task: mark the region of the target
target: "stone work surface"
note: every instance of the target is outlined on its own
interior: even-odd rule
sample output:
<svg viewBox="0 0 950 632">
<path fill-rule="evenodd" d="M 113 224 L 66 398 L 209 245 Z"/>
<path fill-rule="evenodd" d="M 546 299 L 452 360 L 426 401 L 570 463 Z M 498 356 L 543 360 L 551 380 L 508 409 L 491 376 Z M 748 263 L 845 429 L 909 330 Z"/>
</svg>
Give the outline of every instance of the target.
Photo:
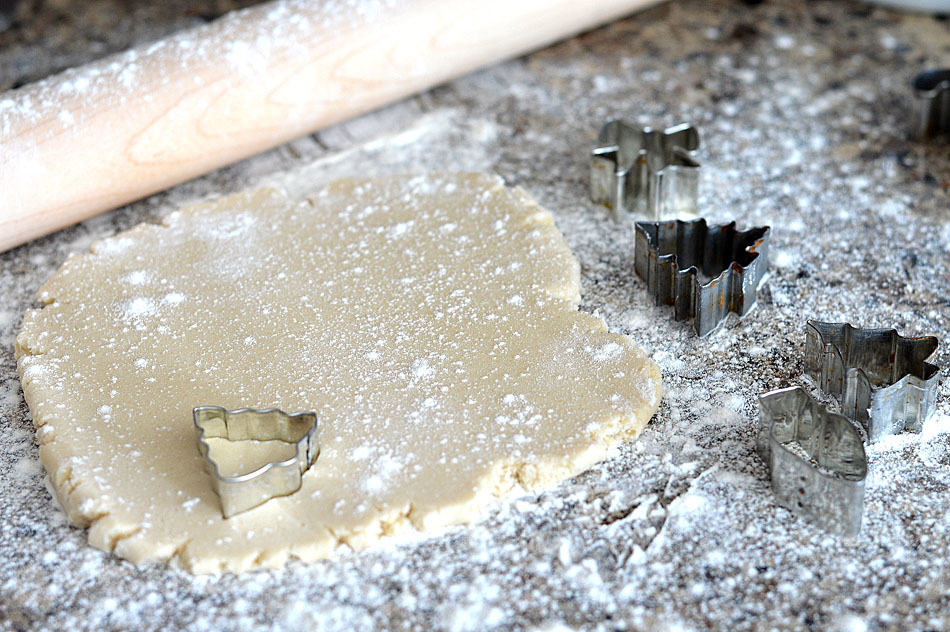
<svg viewBox="0 0 950 632">
<path fill-rule="evenodd" d="M 372 114 L 308 137 L 0 255 L 0 629 L 260 629 L 510 629 L 948 629 L 950 616 L 950 382 L 939 386 L 937 412 L 920 435 L 901 435 L 871 447 L 863 531 L 854 540 L 825 535 L 773 503 L 765 468 L 754 453 L 758 393 L 802 383 L 804 322 L 807 317 L 935 335 L 945 342 L 934 361 L 950 365 L 950 144 L 908 141 L 909 80 L 924 68 L 950 65 L 950 24 L 945 19 L 892 12 L 849 1 L 739 3 L 677 0 L 525 57 L 482 71 Z M 553 215 L 582 264 L 584 309 L 604 316 L 612 330 L 630 334 L 663 369 L 666 393 L 660 410 L 639 440 L 622 446 L 610 459 L 549 492 L 501 504 L 474 526 L 454 528 L 442 536 L 355 553 L 341 551 L 330 561 L 238 576 L 194 577 L 162 565 L 139 568 L 88 546 L 83 531 L 69 526 L 47 490 L 29 414 L 16 375 L 12 344 L 23 312 L 69 253 L 82 251 L 94 240 L 157 218 L 188 202 L 263 184 L 277 184 L 296 196 L 340 176 L 445 170 L 487 170 L 529 190 Z M 689 120 L 702 130 L 701 211 L 709 220 L 773 225 L 772 271 L 753 314 L 700 341 L 664 307 L 655 307 L 633 271 L 633 225 L 615 225 L 587 199 L 587 154 L 601 122 L 615 116 L 656 127 Z M 8 87 L 210 18 L 237 3 L 144 3 L 24 2 L 0 24 L 0 86 Z M 78 19 L 72 11 L 91 12 L 96 20 Z"/>
</svg>

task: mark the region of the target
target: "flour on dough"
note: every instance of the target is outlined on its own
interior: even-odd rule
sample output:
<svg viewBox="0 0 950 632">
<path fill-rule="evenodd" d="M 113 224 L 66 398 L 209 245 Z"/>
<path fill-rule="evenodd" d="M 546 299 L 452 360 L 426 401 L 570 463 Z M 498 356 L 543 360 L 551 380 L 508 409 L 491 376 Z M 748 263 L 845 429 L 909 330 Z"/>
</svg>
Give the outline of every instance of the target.
<svg viewBox="0 0 950 632">
<path fill-rule="evenodd" d="M 506 189 L 497 177 L 469 174 L 338 182 L 300 203 L 272 190 L 252 191 L 172 213 L 159 225 L 142 225 L 94 244 L 90 253 L 71 257 L 39 293 L 45 308 L 28 312 L 17 340 L 18 370 L 37 430 L 40 454 L 59 499 L 74 524 L 88 526 L 90 543 L 135 562 L 168 560 L 196 573 L 281 565 L 289 557 L 311 560 L 328 557 L 339 544 L 362 548 L 383 538 L 472 520 L 494 497 L 551 486 L 602 459 L 611 445 L 640 433 L 662 396 L 659 369 L 625 336 L 609 333 L 601 319 L 579 312 L 579 266 L 551 219 L 522 189 Z M 299 491 L 224 521 L 197 449 L 191 410 L 198 405 L 316 410 L 322 451 Z"/>
</svg>

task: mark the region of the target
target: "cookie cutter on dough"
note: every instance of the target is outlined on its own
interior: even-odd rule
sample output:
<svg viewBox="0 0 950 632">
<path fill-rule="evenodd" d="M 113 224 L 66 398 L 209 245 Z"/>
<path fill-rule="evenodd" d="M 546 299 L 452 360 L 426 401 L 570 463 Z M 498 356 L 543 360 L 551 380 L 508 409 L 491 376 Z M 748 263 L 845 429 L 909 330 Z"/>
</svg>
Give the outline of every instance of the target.
<svg viewBox="0 0 950 632">
<path fill-rule="evenodd" d="M 198 432 L 197 441 L 199 451 L 204 459 L 207 471 L 211 475 L 213 488 L 220 498 L 223 516 L 227 518 L 257 506 L 272 498 L 292 494 L 301 487 L 303 474 L 317 459 L 320 449 L 317 439 L 317 415 L 313 412 L 285 413 L 277 408 L 228 410 L 217 406 L 201 406 L 193 409 L 194 424 Z M 238 476 L 221 476 L 218 464 L 209 456 L 209 438 L 223 438 L 230 441 L 253 440 L 277 440 L 296 445 L 295 455 L 283 461 L 270 462 L 254 471 Z"/>
<path fill-rule="evenodd" d="M 899 335 L 895 329 L 868 329 L 856 328 L 847 323 L 831 323 L 809 320 L 806 325 L 805 373 L 815 380 L 820 389 L 839 400 L 843 414 L 859 422 L 865 428 L 869 442 L 876 442 L 887 436 L 905 431 L 919 433 L 925 421 L 934 412 L 939 367 L 926 361 L 937 349 L 939 343 L 936 337 L 909 338 Z"/>
<path fill-rule="evenodd" d="M 637 275 L 644 279 L 657 305 L 665 304 L 674 306 L 674 317 L 677 321 L 692 318 L 694 330 L 701 338 L 717 329 L 731 311 L 744 317 L 755 305 L 757 291 L 767 272 L 770 226 L 759 227 L 737 232 L 735 222 L 717 226 L 708 226 L 704 218 L 691 221 L 641 222 L 636 223 L 635 268 Z"/>
<path fill-rule="evenodd" d="M 620 120 L 611 120 L 603 126 L 591 158 L 590 193 L 593 202 L 607 205 L 616 221 L 621 221 L 631 214 L 654 221 L 690 214 L 696 215 L 699 165 L 692 156 L 699 145 L 698 130 L 687 123 L 657 131 L 649 127 L 635 128 Z"/>
<path fill-rule="evenodd" d="M 912 84 L 914 97 L 914 113 L 912 134 L 915 138 L 922 139 L 932 138 L 944 134 L 950 134 L 950 68 L 946 68 L 923 72 L 916 76 Z"/>
<path fill-rule="evenodd" d="M 756 447 L 760 456 L 770 468 L 771 485 L 778 504 L 831 532 L 849 536 L 857 535 L 860 531 L 863 511 L 867 458 L 861 436 L 856 427 L 844 416 L 829 411 L 800 386 L 768 392 L 760 397 L 760 424 Z"/>
</svg>

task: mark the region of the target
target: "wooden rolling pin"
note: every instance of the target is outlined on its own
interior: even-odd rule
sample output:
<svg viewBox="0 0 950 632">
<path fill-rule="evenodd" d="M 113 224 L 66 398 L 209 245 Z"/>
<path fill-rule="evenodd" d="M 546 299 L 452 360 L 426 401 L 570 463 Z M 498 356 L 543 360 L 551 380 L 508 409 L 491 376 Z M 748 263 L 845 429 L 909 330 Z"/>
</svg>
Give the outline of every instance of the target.
<svg viewBox="0 0 950 632">
<path fill-rule="evenodd" d="M 279 0 L 230 14 L 213 22 L 0 95 L 0 251 L 139 198 L 499 60 L 518 55 L 617 18 L 659 0 L 329 0 L 321 1 Z"/>
</svg>

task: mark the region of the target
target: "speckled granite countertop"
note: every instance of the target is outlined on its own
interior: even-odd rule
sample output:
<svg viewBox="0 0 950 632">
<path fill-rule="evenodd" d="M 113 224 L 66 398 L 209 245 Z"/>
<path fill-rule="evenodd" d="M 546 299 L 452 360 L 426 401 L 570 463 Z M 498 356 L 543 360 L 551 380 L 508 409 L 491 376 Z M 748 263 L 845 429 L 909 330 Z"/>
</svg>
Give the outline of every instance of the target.
<svg viewBox="0 0 950 632">
<path fill-rule="evenodd" d="M 706 2 L 679 0 L 520 59 L 480 72 L 0 255 L 0 627 L 7 629 L 322 629 L 922 629 L 950 629 L 950 386 L 945 379 L 938 392 L 938 410 L 921 435 L 901 436 L 871 447 L 863 532 L 854 540 L 826 536 L 773 504 L 764 467 L 753 453 L 759 392 L 802 383 L 804 317 L 843 321 L 950 339 L 950 145 L 907 141 L 908 81 L 920 69 L 950 65 L 950 22 L 930 17 L 899 14 L 853 2 Z M 242 576 L 195 577 L 161 566 L 139 568 L 87 546 L 83 531 L 70 527 L 46 490 L 30 416 L 20 393 L 12 347 L 22 313 L 70 252 L 196 199 L 272 182 L 298 193 L 343 175 L 432 170 L 489 170 L 526 189 L 551 211 L 582 264 L 585 309 L 602 315 L 613 330 L 631 334 L 662 367 L 667 393 L 659 411 L 639 441 L 622 446 L 612 458 L 550 492 L 504 504 L 479 522 L 430 539 Z M 619 114 L 640 125 L 690 121 L 702 129 L 701 209 L 709 219 L 773 225 L 772 274 L 752 315 L 701 341 L 650 300 L 633 271 L 631 226 L 616 227 L 587 200 L 587 152 L 601 122 Z M 114 2 L 70 3 L 23 1 L 0 33 L 0 87 L 5 88 L 211 18 L 236 3 Z M 934 360 L 950 366 L 950 344 L 943 344 Z"/>
</svg>

